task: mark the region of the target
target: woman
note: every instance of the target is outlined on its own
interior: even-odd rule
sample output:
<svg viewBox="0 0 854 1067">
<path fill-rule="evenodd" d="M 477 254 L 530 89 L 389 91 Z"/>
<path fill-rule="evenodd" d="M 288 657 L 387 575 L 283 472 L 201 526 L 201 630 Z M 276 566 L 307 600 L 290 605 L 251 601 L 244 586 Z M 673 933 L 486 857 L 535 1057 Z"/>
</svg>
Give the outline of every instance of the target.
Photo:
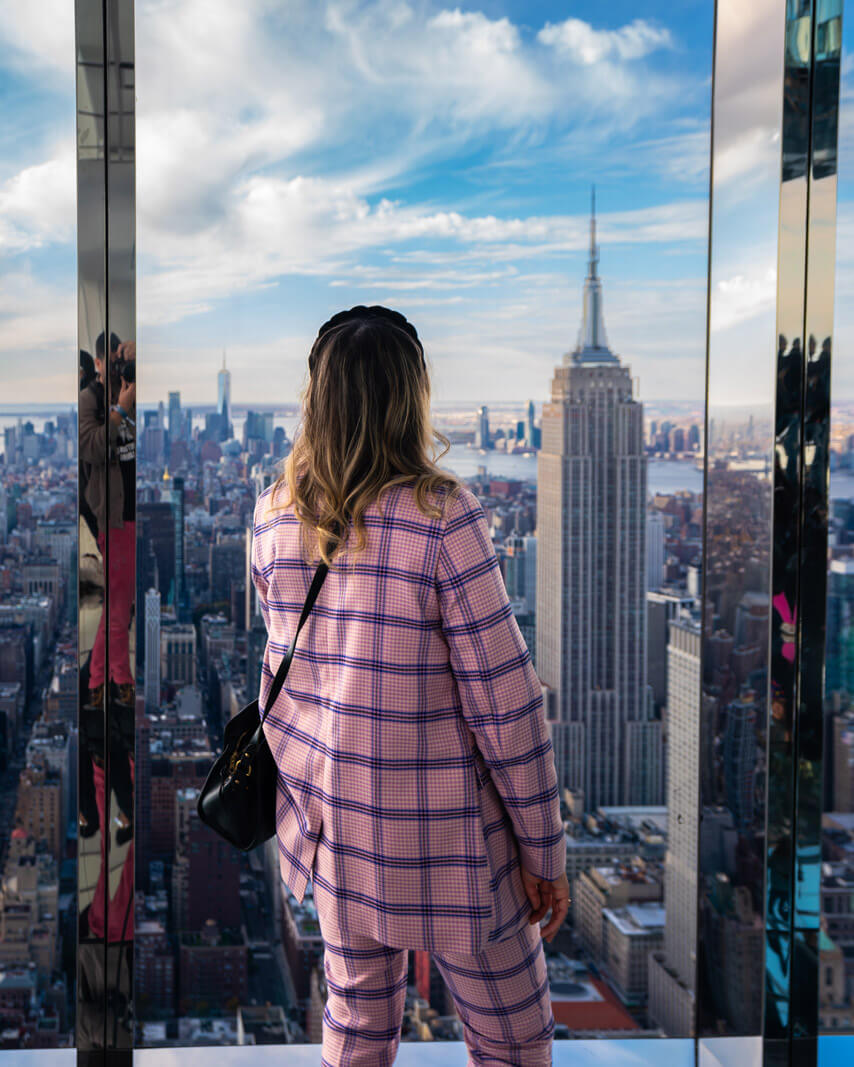
<svg viewBox="0 0 854 1067">
<path fill-rule="evenodd" d="M 475 496 L 429 458 L 433 436 L 448 442 L 431 428 L 429 376 L 417 332 L 401 315 L 383 308 L 358 307 L 335 316 L 322 327 L 312 348 L 300 430 L 282 476 L 260 495 L 255 508 L 252 573 L 268 632 L 259 700 L 261 707 L 294 630 L 318 559 L 331 562 L 329 573 L 298 641 L 289 675 L 263 726 L 279 770 L 277 832 L 282 878 L 301 902 L 310 876 L 323 937 L 328 996 L 323 1028 L 323 1064 L 391 1064 L 400 1040 L 409 948 L 430 950 L 455 1000 L 473 1063 L 549 1065 L 554 1025 L 541 937 L 553 938 L 567 911 L 566 851 L 552 749 L 543 718 L 541 688 L 509 603 L 482 509 Z"/>
</svg>

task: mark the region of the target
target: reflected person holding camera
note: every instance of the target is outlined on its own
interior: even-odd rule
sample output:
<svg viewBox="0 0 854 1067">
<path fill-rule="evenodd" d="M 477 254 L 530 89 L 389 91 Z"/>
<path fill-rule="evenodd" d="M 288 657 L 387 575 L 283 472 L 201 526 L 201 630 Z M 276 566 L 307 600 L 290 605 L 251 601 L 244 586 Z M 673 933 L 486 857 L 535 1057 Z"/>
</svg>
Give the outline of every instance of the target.
<svg viewBox="0 0 854 1067">
<path fill-rule="evenodd" d="M 118 703 L 132 708 L 134 697 L 134 678 L 129 655 L 129 632 L 134 592 L 135 508 L 135 463 L 136 451 L 135 410 L 135 343 L 122 341 L 111 333 L 109 361 L 105 357 L 105 338 L 102 332 L 96 340 L 95 368 L 96 378 L 80 393 L 80 459 L 91 467 L 84 498 L 94 514 L 98 526 L 97 544 L 104 559 L 109 535 L 109 574 L 105 574 L 105 589 L 109 589 L 110 663 L 107 672 L 104 650 L 106 621 L 102 614 L 89 665 L 90 707 L 101 707 L 108 673 Z M 110 409 L 107 414 L 107 384 L 109 388 Z M 109 474 L 109 495 L 107 491 L 107 470 Z M 109 372 L 109 384 L 104 380 Z"/>
</svg>

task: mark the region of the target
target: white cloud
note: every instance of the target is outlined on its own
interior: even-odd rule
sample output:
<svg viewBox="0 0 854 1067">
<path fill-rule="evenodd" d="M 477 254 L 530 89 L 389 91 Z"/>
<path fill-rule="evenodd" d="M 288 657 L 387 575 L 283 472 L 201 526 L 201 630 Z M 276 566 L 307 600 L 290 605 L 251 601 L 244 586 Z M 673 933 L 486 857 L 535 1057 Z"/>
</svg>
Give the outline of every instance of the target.
<svg viewBox="0 0 854 1067">
<path fill-rule="evenodd" d="M 712 292 L 712 297 L 710 326 L 713 333 L 725 330 L 770 311 L 775 307 L 776 295 L 776 266 L 772 263 L 750 265 L 740 272 L 716 280 Z"/>
<path fill-rule="evenodd" d="M 75 147 L 72 143 L 59 148 L 54 156 L 44 162 L 25 167 L 0 187 L 0 253 L 5 254 L 21 252 L 50 243 L 65 243 L 73 239 L 76 229 Z"/>
<path fill-rule="evenodd" d="M 753 192 L 756 184 L 779 180 L 780 152 L 779 130 L 770 125 L 764 126 L 750 126 L 728 134 L 720 139 L 715 151 L 714 166 L 714 182 L 716 188 L 722 185 L 738 183 L 739 187 L 735 194 L 743 198 Z"/>
<path fill-rule="evenodd" d="M 3 384 L 11 386 L 17 381 L 33 383 L 33 362 L 15 358 L 27 354 L 38 354 L 47 371 L 61 360 L 69 360 L 74 374 L 77 328 L 76 291 L 73 285 L 48 284 L 36 277 L 28 269 L 0 273 L 0 351 L 3 355 Z"/>
<path fill-rule="evenodd" d="M 480 12 L 471 12 L 463 13 L 459 8 L 452 11 L 445 10 L 430 18 L 427 23 L 429 27 L 448 31 L 456 37 L 459 46 L 469 53 L 488 57 L 500 53 L 509 53 L 518 50 L 520 43 L 519 33 L 515 26 L 505 17 L 498 20 L 491 20 Z"/>
<path fill-rule="evenodd" d="M 507 217 L 445 203 L 415 205 L 377 195 L 402 188 L 482 145 L 490 158 L 524 159 L 553 129 L 594 128 L 597 140 L 614 128 L 626 130 L 676 97 L 677 82 L 647 69 L 641 59 L 652 47 L 670 47 L 669 35 L 639 20 L 614 32 L 590 29 L 591 40 L 611 42 L 595 62 L 524 36 L 508 18 L 492 19 L 483 13 L 386 0 L 326 2 L 321 13 L 308 0 L 295 0 L 285 11 L 268 0 L 139 0 L 137 23 L 137 181 L 142 321 L 171 322 L 208 308 L 229 295 L 291 273 L 332 276 L 352 266 L 355 257 L 383 245 L 441 241 L 459 247 L 489 245 L 492 258 L 503 260 L 581 246 L 586 229 L 577 218 Z M 602 242 L 609 240 L 607 226 L 617 227 L 616 240 L 690 240 L 704 232 L 704 209 L 665 208 L 661 219 L 603 220 Z"/>
<path fill-rule="evenodd" d="M 530 33 L 506 18 L 424 2 L 335 0 L 319 9 L 315 0 L 137 0 L 136 27 L 138 273 L 140 322 L 165 326 L 296 273 L 367 290 L 397 294 L 428 311 L 457 307 L 464 321 L 472 292 L 498 291 L 517 270 L 521 284 L 545 268 L 535 258 L 577 251 L 587 246 L 587 217 L 527 210 L 528 190 L 512 210 L 503 208 L 501 182 L 470 183 L 467 202 L 445 194 L 441 184 L 428 184 L 434 174 L 453 178 L 474 159 L 517 166 L 517 173 L 537 181 L 536 152 L 588 150 L 588 161 L 644 131 L 648 158 L 659 146 L 648 130 L 698 86 L 692 78 L 660 73 L 646 57 L 675 45 L 669 32 L 640 19 L 611 31 L 574 19 Z M 0 249 L 11 254 L 74 237 L 74 146 L 63 145 L 34 160 L 0 188 Z M 44 5 L 9 5 L 0 15 L 0 46 L 35 70 L 73 71 L 73 6 L 54 0 L 47 16 Z M 703 242 L 707 208 L 703 198 L 628 212 L 607 212 L 599 218 L 601 245 Z M 25 346 L 42 333 L 59 337 L 50 315 L 17 335 Z M 505 323 L 525 314 L 524 305 L 505 301 L 499 311 Z M 687 130 L 692 158 L 700 151 L 701 134 Z M 667 144 L 678 153 L 678 131 Z"/>
<path fill-rule="evenodd" d="M 538 33 L 538 40 L 544 44 L 554 47 L 557 52 L 568 56 L 586 65 L 591 65 L 613 57 L 623 60 L 639 59 L 658 49 L 673 47 L 673 39 L 668 29 L 655 27 L 644 19 L 636 19 L 617 30 L 596 30 L 592 25 L 577 18 L 569 18 L 558 24 L 547 23 Z"/>
<path fill-rule="evenodd" d="M 523 217 L 471 216 L 384 200 L 374 206 L 343 184 L 320 178 L 281 179 L 255 176 L 237 189 L 229 212 L 219 225 L 206 228 L 188 241 L 181 231 L 142 234 L 139 314 L 143 322 L 168 323 L 207 309 L 220 299 L 291 274 L 354 278 L 357 284 L 366 277 L 388 289 L 404 287 L 453 291 L 463 283 L 461 273 L 450 275 L 442 269 L 442 258 L 461 250 L 467 255 L 460 262 L 470 274 L 471 284 L 483 284 L 487 276 L 478 271 L 485 258 L 493 264 L 512 264 L 548 254 L 583 250 L 589 241 L 587 216 L 537 216 Z M 707 229 L 707 205 L 689 201 L 633 211 L 606 213 L 598 220 L 601 245 L 705 241 Z M 399 260 L 365 269 L 359 258 L 365 254 L 414 242 L 443 242 L 434 259 L 425 251 L 403 271 Z"/>
<path fill-rule="evenodd" d="M 349 179 L 356 195 L 376 193 L 425 166 L 473 149 L 478 138 L 491 137 L 491 155 L 513 156 L 541 142 L 550 123 L 558 129 L 589 126 L 598 138 L 614 127 L 624 130 L 680 97 L 679 82 L 615 56 L 603 63 L 572 62 L 523 38 L 507 18 L 493 20 L 479 12 L 444 10 L 434 14 L 401 2 L 327 3 L 321 19 L 314 4 L 294 2 L 285 13 L 259 0 L 236 5 L 226 0 L 140 0 L 137 22 L 138 203 L 143 227 L 149 214 L 189 232 L 193 222 L 212 221 L 228 209 L 228 194 L 239 178 L 275 166 L 284 177 L 328 171 Z"/>
<path fill-rule="evenodd" d="M 38 3 L 9 3 L 0 5 L 0 46 L 3 65 L 13 66 L 20 70 L 32 72 L 34 65 L 42 74 L 46 71 L 58 72 L 65 80 L 70 72 L 73 78 L 75 41 L 74 4 L 65 0 L 38 0 Z"/>
<path fill-rule="evenodd" d="M 355 94 L 352 104 L 366 103 L 364 89 L 368 88 L 374 101 L 384 95 L 383 114 L 387 117 L 402 116 L 422 130 L 436 122 L 486 122 L 504 129 L 525 121 L 543 119 L 552 112 L 558 97 L 550 78 L 534 64 L 531 49 L 523 50 L 518 29 L 506 18 L 492 20 L 482 13 L 443 10 L 431 16 L 406 6 L 407 17 L 400 17 L 401 5 L 381 2 L 365 5 L 328 3 L 324 22 L 332 38 L 325 43 L 328 54 L 343 51 L 359 81 L 347 77 L 347 70 L 333 60 L 327 67 L 335 81 L 344 77 Z"/>
</svg>

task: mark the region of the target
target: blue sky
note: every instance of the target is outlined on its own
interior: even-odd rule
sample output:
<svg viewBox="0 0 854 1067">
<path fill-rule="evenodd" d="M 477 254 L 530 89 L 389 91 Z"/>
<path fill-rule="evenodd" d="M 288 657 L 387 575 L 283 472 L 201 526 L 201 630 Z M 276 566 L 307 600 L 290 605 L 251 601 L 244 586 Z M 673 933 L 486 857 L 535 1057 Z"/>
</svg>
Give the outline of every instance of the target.
<svg viewBox="0 0 854 1067">
<path fill-rule="evenodd" d="M 141 401 L 150 404 L 177 387 L 188 403 L 214 400 L 216 372 L 226 347 L 236 402 L 295 398 L 303 379 L 307 351 L 319 323 L 341 307 L 381 301 L 400 308 L 419 328 L 433 366 L 436 401 L 492 402 L 546 398 L 553 366 L 576 341 L 585 268 L 590 184 L 596 181 L 606 324 L 612 346 L 640 379 L 640 397 L 654 401 L 703 399 L 712 0 L 633 4 L 487 2 L 467 6 L 399 0 L 276 3 L 271 0 L 137 0 L 137 82 L 138 330 Z M 0 136 L 0 354 L 7 400 L 28 400 L 34 391 L 31 356 L 40 360 L 39 396 L 46 401 L 74 397 L 66 369 L 76 350 L 74 277 L 73 28 L 65 0 L 46 0 L 37 14 L 13 4 L 0 15 L 0 102 L 8 119 Z M 748 334 L 751 315 L 767 333 L 769 264 L 721 264 L 726 323 Z"/>
<path fill-rule="evenodd" d="M 437 401 L 499 401 L 546 397 L 552 367 L 576 339 L 584 272 L 590 183 L 597 182 L 607 323 L 614 348 L 632 365 L 650 399 L 701 393 L 712 2 L 636 5 L 477 3 L 463 8 L 431 2 L 326 3 L 207 0 L 137 0 L 137 79 L 138 329 L 141 399 L 147 403 L 178 387 L 188 402 L 212 399 L 222 348 L 227 347 L 235 400 L 294 399 L 303 378 L 306 351 L 320 322 L 342 306 L 377 301 L 396 305 L 418 325 L 432 359 Z M 0 266 L 6 283 L 0 351 L 10 400 L 26 400 L 33 389 L 29 352 L 49 371 L 38 382 L 43 400 L 68 397 L 64 353 L 74 353 L 73 31 L 67 5 L 56 0 L 47 15 L 13 11 L 0 14 L 0 95 L 12 122 L 3 130 L 0 169 Z"/>
<path fill-rule="evenodd" d="M 138 19 L 140 335 L 148 357 L 151 400 L 182 367 L 182 395 L 202 400 L 226 346 L 236 400 L 256 400 L 259 376 L 277 395 L 293 398 L 303 378 L 306 351 L 320 322 L 342 307 L 379 301 L 398 307 L 417 324 L 432 360 L 437 401 L 491 402 L 546 397 L 553 366 L 576 339 L 586 255 L 590 184 L 597 182 L 607 325 L 615 348 L 630 362 L 648 396 L 702 396 L 711 22 L 711 3 L 612 7 L 605 16 L 591 4 L 484 4 L 467 7 L 395 2 L 363 4 L 289 5 L 287 20 L 266 4 L 239 11 L 217 6 L 204 40 L 205 57 L 186 60 L 181 35 L 160 33 L 156 20 Z M 185 103 L 179 116 L 169 109 L 177 98 Z"/>
</svg>

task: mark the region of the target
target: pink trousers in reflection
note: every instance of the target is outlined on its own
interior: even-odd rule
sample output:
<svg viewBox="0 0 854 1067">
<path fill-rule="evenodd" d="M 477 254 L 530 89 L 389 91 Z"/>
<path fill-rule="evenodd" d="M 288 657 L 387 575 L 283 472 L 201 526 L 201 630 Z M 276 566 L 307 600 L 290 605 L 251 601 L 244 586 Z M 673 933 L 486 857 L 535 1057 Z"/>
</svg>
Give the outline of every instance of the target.
<svg viewBox="0 0 854 1067">
<path fill-rule="evenodd" d="M 133 893 L 134 875 L 133 860 L 134 850 L 132 841 L 127 851 L 116 893 L 109 901 L 108 942 L 126 941 L 133 940 L 134 920 L 131 898 Z M 105 841 L 110 829 L 106 819 L 105 784 L 104 768 L 93 763 L 95 791 L 100 823 L 101 859 L 98 879 L 89 912 L 88 925 L 91 936 L 100 938 L 104 937 L 105 878 L 109 882 L 105 861 Z M 132 757 L 122 757 L 129 759 L 131 783 L 134 779 L 134 761 Z"/>
<path fill-rule="evenodd" d="M 129 629 L 134 598 L 135 578 L 135 521 L 125 521 L 122 528 L 109 528 L 109 576 L 105 575 L 105 600 L 89 664 L 89 687 L 93 688 L 105 683 L 105 657 L 104 653 L 106 617 L 109 613 L 110 677 L 117 685 L 134 683 L 134 675 L 130 667 L 129 644 Z M 101 529 L 96 540 L 104 561 L 106 536 Z"/>
</svg>

